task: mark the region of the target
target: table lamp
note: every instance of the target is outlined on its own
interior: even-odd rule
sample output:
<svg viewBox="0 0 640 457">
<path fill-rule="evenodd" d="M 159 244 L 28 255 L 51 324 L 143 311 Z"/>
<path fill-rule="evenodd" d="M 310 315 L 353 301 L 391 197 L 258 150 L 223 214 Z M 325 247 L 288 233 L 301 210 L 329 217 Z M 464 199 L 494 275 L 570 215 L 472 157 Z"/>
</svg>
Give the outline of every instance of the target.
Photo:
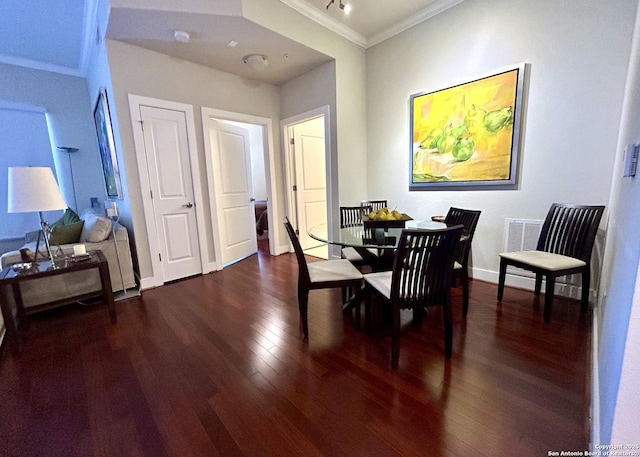
<svg viewBox="0 0 640 457">
<path fill-rule="evenodd" d="M 43 218 L 42 211 L 65 210 L 67 205 L 60 191 L 52 171 L 50 167 L 8 167 L 8 213 L 39 212 L 41 229 L 45 242 L 52 268 L 56 268 L 49 240 L 50 234 L 49 224 Z"/>
</svg>

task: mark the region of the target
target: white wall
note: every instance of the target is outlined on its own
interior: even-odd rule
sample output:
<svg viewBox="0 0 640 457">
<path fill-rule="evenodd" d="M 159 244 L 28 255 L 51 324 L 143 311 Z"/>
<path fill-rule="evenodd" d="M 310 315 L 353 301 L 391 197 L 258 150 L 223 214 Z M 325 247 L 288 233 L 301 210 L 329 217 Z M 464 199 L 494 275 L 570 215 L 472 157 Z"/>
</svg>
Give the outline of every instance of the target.
<svg viewBox="0 0 640 457">
<path fill-rule="evenodd" d="M 252 179 L 253 197 L 257 200 L 266 200 L 268 196 L 266 182 L 264 155 L 264 143 L 262 126 L 249 124 L 245 124 L 245 128 L 249 129 L 250 135 L 251 161 L 251 173 Z"/>
<path fill-rule="evenodd" d="M 593 442 L 603 444 L 629 444 L 638 442 L 638 420 L 640 408 L 640 400 L 637 393 L 640 380 L 640 285 L 638 281 L 640 252 L 640 237 L 638 229 L 640 222 L 640 174 L 633 178 L 623 177 L 624 149 L 628 143 L 640 143 L 640 9 L 635 16 L 635 30 L 619 136 L 610 203 L 610 222 L 608 230 L 601 295 L 602 303 L 597 315 L 599 326 L 599 344 L 596 349 L 597 377 L 600 390 L 596 393 L 600 411 L 596 433 L 600 430 L 600 436 L 594 434 Z"/>
<path fill-rule="evenodd" d="M 473 244 L 474 277 L 497 281 L 498 255 L 503 249 L 504 218 L 544 219 L 551 203 L 607 204 L 609 194 L 630 44 L 636 0 L 620 0 L 614 8 L 605 0 L 530 1 L 526 0 L 467 0 L 460 4 L 367 51 L 367 154 L 368 195 L 387 198 L 390 204 L 418 219 L 446 213 L 450 206 L 483 210 Z M 519 183 L 517 190 L 453 191 L 408 191 L 409 157 L 409 96 L 414 93 L 437 89 L 525 61 L 530 69 L 526 88 Z"/>
<path fill-rule="evenodd" d="M 37 213 L 7 213 L 8 167 L 38 166 L 49 167 L 55 172 L 55 168 L 45 113 L 44 109 L 37 107 L 21 106 L 0 102 L 0 195 L 5 198 L 0 198 L 0 213 L 2 217 L 0 225 L 0 240 L 12 238 L 23 238 L 25 233 L 39 229 L 39 218 Z M 54 221 L 60 217 L 60 211 L 43 213 L 45 221 Z M 70 203 L 73 207 L 73 197 L 71 196 Z"/>
<path fill-rule="evenodd" d="M 331 171 L 333 182 L 338 184 L 332 189 L 334 202 L 355 198 L 359 200 L 365 198 L 367 177 L 364 165 L 367 160 L 365 68 L 365 50 L 305 17 L 277 0 L 242 0 L 243 15 L 248 19 L 298 42 L 334 58 L 335 62 L 330 62 L 282 86 L 282 120 L 325 105 L 329 105 L 331 130 L 329 138 L 333 159 L 337 167 Z M 338 221 L 339 205 L 334 205 L 333 219 Z"/>
<path fill-rule="evenodd" d="M 79 211 L 89 206 L 89 197 L 105 195 L 96 140 L 96 133 L 92 115 L 92 105 L 87 89 L 86 80 L 83 78 L 4 64 L 0 64 L 0 101 L 37 106 L 46 109 L 51 141 L 51 152 L 56 163 L 57 175 L 65 199 L 69 205 L 73 206 L 73 195 L 67 154 L 56 150 L 57 146 L 75 147 L 79 149 L 71 158 L 73 166 L 74 179 Z M 0 190 L 0 195 L 6 195 L 4 190 Z"/>
<path fill-rule="evenodd" d="M 200 164 L 205 164 L 201 111 L 201 107 L 211 108 L 270 118 L 275 126 L 279 125 L 279 89 L 271 85 L 248 80 L 234 75 L 174 58 L 116 41 L 106 40 L 114 97 L 112 109 L 117 111 L 124 166 L 127 171 L 127 183 L 141 279 L 152 277 L 152 270 L 147 232 L 144 217 L 128 100 L 129 94 L 166 100 L 193 105 L 195 114 L 196 142 Z M 203 165 L 199 172 L 205 198 L 206 221 L 211 220 L 208 212 L 207 181 L 206 170 Z M 207 261 L 214 262 L 213 239 L 210 224 L 205 222 L 210 248 Z M 280 157 L 276 157 L 276 174 L 280 177 L 282 168 Z M 280 144 L 280 135 L 277 127 L 273 131 L 274 144 Z"/>
<path fill-rule="evenodd" d="M 129 193 L 127 176 L 128 172 L 124 165 L 124 159 L 120 136 L 120 123 L 114 105 L 115 99 L 112 86 L 107 51 L 104 36 L 107 29 L 110 12 L 110 5 L 108 0 L 98 0 L 97 27 L 100 38 L 99 42 L 93 41 L 91 43 L 89 64 L 86 79 L 92 105 L 92 113 L 98 99 L 100 89 L 105 88 L 110 110 L 114 141 L 123 194 L 121 199 L 117 201 L 120 215 L 119 222 L 128 229 L 130 242 L 135 246 L 135 235 L 133 229 L 129 199 Z M 103 200 L 107 198 L 105 188 L 99 197 L 100 211 L 103 211 Z M 98 154 L 95 160 L 99 160 Z"/>
<path fill-rule="evenodd" d="M 267 191 L 265 170 L 264 155 L 265 154 L 264 147 L 263 129 L 261 125 L 250 124 L 233 121 L 223 121 L 225 122 L 245 129 L 249 131 L 251 162 L 251 173 L 253 197 L 257 200 L 267 200 L 268 195 Z"/>
</svg>

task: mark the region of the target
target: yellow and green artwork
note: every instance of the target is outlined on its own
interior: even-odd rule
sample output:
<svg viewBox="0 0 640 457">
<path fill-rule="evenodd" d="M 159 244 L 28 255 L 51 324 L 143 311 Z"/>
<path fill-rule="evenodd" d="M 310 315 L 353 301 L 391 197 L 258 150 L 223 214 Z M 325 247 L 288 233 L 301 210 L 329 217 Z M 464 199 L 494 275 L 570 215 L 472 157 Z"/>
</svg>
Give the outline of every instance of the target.
<svg viewBox="0 0 640 457">
<path fill-rule="evenodd" d="M 524 76 L 524 64 L 438 91 L 411 95 L 411 172 L 410 189 L 415 190 L 437 186 L 490 185 L 515 184 L 515 180 L 521 113 L 521 95 Z"/>
</svg>

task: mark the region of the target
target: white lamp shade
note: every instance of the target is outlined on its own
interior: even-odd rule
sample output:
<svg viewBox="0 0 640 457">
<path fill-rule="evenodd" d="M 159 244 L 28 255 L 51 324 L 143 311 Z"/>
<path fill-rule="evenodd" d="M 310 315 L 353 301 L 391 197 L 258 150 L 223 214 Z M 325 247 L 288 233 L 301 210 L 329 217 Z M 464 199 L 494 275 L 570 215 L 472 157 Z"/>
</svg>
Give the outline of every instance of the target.
<svg viewBox="0 0 640 457">
<path fill-rule="evenodd" d="M 35 212 L 59 210 L 67 208 L 67 205 L 59 189 L 51 168 L 45 167 L 8 167 L 8 213 Z"/>
</svg>

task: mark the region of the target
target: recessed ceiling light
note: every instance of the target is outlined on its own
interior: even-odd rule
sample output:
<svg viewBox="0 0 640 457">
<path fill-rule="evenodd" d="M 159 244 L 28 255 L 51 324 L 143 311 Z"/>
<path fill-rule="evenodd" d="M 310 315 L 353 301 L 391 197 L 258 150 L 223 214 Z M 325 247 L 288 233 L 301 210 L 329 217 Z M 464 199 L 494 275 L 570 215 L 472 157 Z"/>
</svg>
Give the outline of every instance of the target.
<svg viewBox="0 0 640 457">
<path fill-rule="evenodd" d="M 226 46 L 231 48 L 235 48 L 239 43 L 234 40 L 230 40 L 227 44 Z"/>
<path fill-rule="evenodd" d="M 190 42 L 190 37 L 189 33 L 181 30 L 175 30 L 174 33 L 174 39 L 179 42 L 186 43 Z"/>
</svg>

